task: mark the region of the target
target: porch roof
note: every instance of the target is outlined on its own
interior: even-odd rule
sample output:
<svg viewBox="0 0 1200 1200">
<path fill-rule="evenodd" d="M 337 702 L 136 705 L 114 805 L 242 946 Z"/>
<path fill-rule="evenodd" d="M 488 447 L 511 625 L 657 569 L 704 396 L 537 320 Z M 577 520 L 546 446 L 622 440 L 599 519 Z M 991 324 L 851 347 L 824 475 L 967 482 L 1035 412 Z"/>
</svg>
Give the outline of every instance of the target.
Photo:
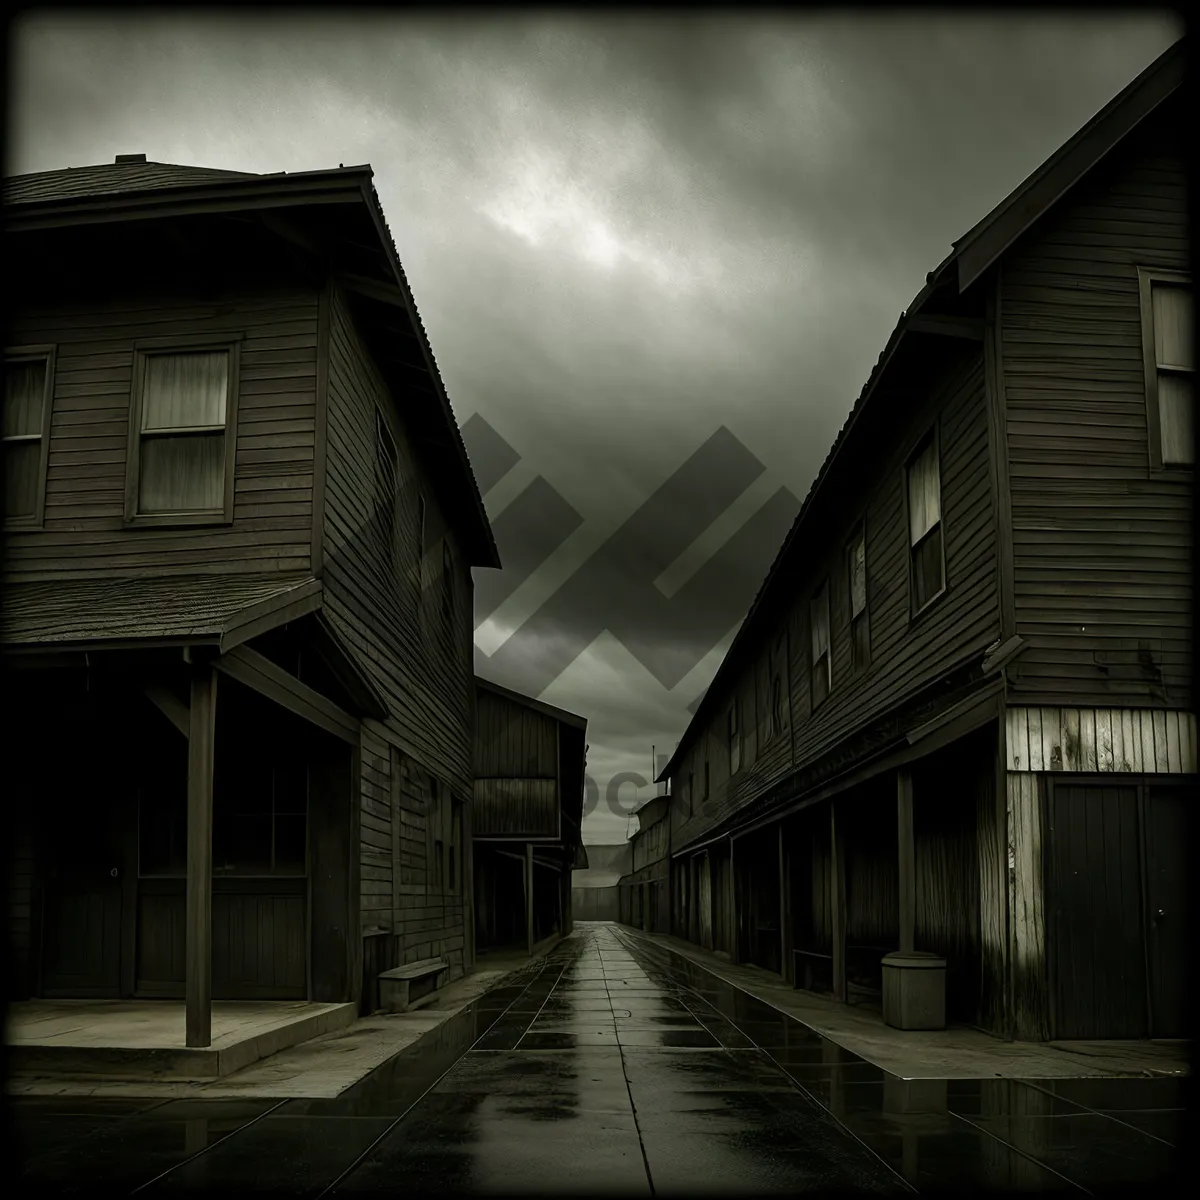
<svg viewBox="0 0 1200 1200">
<path fill-rule="evenodd" d="M 307 575 L 282 578 L 210 576 L 155 578 L 115 578 L 7 583 L 0 615 L 0 645 L 5 651 L 136 647 L 169 644 L 212 644 L 224 652 L 267 630 L 315 611 L 321 604 L 321 581 Z"/>
</svg>

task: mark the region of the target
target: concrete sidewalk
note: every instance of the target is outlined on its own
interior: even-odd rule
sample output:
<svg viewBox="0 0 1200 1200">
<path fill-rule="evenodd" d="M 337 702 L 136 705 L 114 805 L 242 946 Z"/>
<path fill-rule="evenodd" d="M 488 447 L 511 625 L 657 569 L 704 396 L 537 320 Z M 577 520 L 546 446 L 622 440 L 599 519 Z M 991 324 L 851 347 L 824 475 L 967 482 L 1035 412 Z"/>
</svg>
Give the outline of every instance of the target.
<svg viewBox="0 0 1200 1200">
<path fill-rule="evenodd" d="M 97 1075 L 12 1073 L 5 1084 L 8 1095 L 142 1097 L 162 1098 L 319 1099 L 336 1097 L 397 1054 L 437 1035 L 437 1031 L 471 1003 L 547 953 L 561 938 L 553 937 L 535 947 L 532 959 L 522 951 L 487 954 L 478 970 L 440 989 L 437 1000 L 416 1011 L 402 1014 L 376 1014 L 284 1050 L 212 1081 L 103 1078 Z"/>
<path fill-rule="evenodd" d="M 806 1025 L 847 1050 L 885 1070 L 906 1079 L 969 1079 L 1008 1078 L 1024 1080 L 1124 1076 L 1180 1076 L 1189 1073 L 1189 1044 L 1181 1042 L 1121 1041 L 1035 1043 L 1004 1041 L 972 1027 L 954 1026 L 938 1031 L 904 1031 L 885 1026 L 878 1008 L 840 1003 L 830 998 L 792 988 L 771 972 L 752 965 L 733 964 L 678 937 L 642 931 L 622 925 L 617 927 L 623 936 L 654 944 L 688 960 L 706 971 Z"/>
</svg>

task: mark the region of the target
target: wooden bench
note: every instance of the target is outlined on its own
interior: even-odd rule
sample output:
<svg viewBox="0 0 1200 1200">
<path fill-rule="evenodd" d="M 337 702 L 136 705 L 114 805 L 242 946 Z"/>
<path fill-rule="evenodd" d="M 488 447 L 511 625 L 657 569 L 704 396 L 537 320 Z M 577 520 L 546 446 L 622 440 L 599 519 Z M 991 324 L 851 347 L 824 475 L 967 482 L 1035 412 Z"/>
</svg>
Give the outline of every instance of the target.
<svg viewBox="0 0 1200 1200">
<path fill-rule="evenodd" d="M 432 1001 L 445 980 L 450 965 L 444 958 L 430 958 L 388 970 L 379 974 L 380 1005 L 386 1012 L 401 1013 L 414 1010 Z"/>
</svg>

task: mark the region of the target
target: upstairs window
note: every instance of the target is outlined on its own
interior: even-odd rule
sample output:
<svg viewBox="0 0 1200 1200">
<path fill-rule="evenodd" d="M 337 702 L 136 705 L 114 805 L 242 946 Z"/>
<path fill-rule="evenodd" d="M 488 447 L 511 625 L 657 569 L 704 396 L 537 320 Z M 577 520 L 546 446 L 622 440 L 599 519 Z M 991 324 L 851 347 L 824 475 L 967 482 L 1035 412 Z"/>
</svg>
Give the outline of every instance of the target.
<svg viewBox="0 0 1200 1200">
<path fill-rule="evenodd" d="M 134 431 L 131 446 L 127 510 L 129 517 L 231 519 L 233 494 L 233 423 L 236 405 L 237 345 L 179 351 L 136 350 L 132 412 Z"/>
<path fill-rule="evenodd" d="M 741 762 L 741 736 L 739 714 L 739 702 L 735 699 L 731 705 L 727 717 L 727 732 L 730 761 L 730 773 L 734 774 L 739 770 Z"/>
<path fill-rule="evenodd" d="M 389 557 L 394 554 L 396 543 L 396 511 L 399 471 L 396 444 L 382 412 L 376 408 L 375 417 L 375 458 L 374 479 L 376 495 L 376 504 L 380 519 L 381 533 Z"/>
<path fill-rule="evenodd" d="M 830 643 L 829 586 L 826 580 L 810 603 L 810 616 L 812 651 L 812 706 L 814 711 L 830 693 L 832 682 L 832 664 Z"/>
<path fill-rule="evenodd" d="M 911 611 L 914 616 L 925 608 L 945 590 L 945 570 L 940 493 L 940 477 L 937 436 L 931 432 L 910 461 L 907 471 L 907 500 L 910 546 L 910 583 Z"/>
<path fill-rule="evenodd" d="M 865 552 L 865 530 L 861 525 L 850 543 L 847 553 L 848 584 L 850 619 L 850 633 L 852 664 L 856 670 L 863 670 L 869 663 L 869 631 L 868 627 Z"/>
<path fill-rule="evenodd" d="M 43 514 L 51 403 L 52 352 L 44 347 L 10 351 L 6 356 L 5 389 L 2 431 L 5 523 L 12 526 L 40 525 Z"/>
<path fill-rule="evenodd" d="M 443 539 L 442 546 L 442 615 L 448 626 L 452 623 L 454 603 L 454 593 L 453 558 L 448 539 Z"/>
<path fill-rule="evenodd" d="M 1190 279 L 1180 273 L 1139 271 L 1140 279 L 1144 364 L 1151 466 L 1155 469 L 1175 469 L 1192 466 L 1195 460 L 1194 381 L 1195 366 L 1193 300 Z"/>
</svg>

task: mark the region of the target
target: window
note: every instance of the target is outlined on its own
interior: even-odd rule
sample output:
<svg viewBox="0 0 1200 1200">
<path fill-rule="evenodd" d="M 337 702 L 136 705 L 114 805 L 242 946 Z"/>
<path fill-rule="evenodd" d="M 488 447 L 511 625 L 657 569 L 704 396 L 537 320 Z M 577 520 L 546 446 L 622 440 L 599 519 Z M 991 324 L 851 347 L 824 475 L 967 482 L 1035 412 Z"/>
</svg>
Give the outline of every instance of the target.
<svg viewBox="0 0 1200 1200">
<path fill-rule="evenodd" d="M 238 354 L 237 344 L 171 351 L 137 349 L 135 354 L 134 391 L 127 512 L 129 518 L 231 520 L 233 493 L 233 460 Z"/>
<path fill-rule="evenodd" d="M 397 494 L 399 471 L 396 444 L 382 412 L 377 408 L 375 412 L 376 438 L 375 477 L 376 503 L 380 517 L 381 533 L 389 557 L 395 553 L 396 539 L 395 531 Z"/>
<path fill-rule="evenodd" d="M 9 351 L 7 355 L 2 433 L 4 482 L 4 515 L 7 525 L 39 525 L 42 521 L 52 393 L 52 349 L 38 347 Z"/>
<path fill-rule="evenodd" d="M 443 893 L 446 885 L 448 836 L 446 804 L 437 780 L 431 775 L 429 781 L 429 795 L 430 799 L 427 818 L 427 824 L 429 840 L 429 892 L 434 895 Z"/>
<path fill-rule="evenodd" d="M 449 839 L 449 857 L 448 880 L 450 894 L 458 894 L 462 875 L 462 856 L 463 852 L 462 829 L 462 804 L 456 800 L 452 800 L 451 805 L 452 812 Z"/>
<path fill-rule="evenodd" d="M 1178 273 L 1140 270 L 1143 347 L 1151 466 L 1156 470 L 1191 466 L 1195 460 L 1194 423 L 1194 373 L 1195 369 L 1193 303 L 1190 279 Z"/>
<path fill-rule="evenodd" d="M 442 544 L 442 613 L 447 625 L 451 623 L 453 617 L 454 597 L 453 560 L 448 538 L 444 538 Z"/>
<path fill-rule="evenodd" d="M 854 669 L 862 671 L 869 663 L 869 640 L 865 556 L 865 529 L 861 525 L 849 544 L 847 556 L 849 595 L 851 656 Z"/>
<path fill-rule="evenodd" d="M 424 579 L 425 535 L 426 504 L 423 496 L 417 496 L 417 519 L 414 550 L 415 555 L 414 578 L 416 594 L 419 601 L 423 590 Z"/>
<path fill-rule="evenodd" d="M 213 875 L 279 875 L 302 876 L 306 873 L 308 773 L 304 764 L 276 764 L 246 760 L 235 771 L 220 772 L 214 787 L 213 818 Z"/>
<path fill-rule="evenodd" d="M 826 580 L 810 603 L 810 617 L 812 652 L 811 678 L 812 682 L 812 706 L 814 711 L 830 693 L 832 682 L 832 664 L 830 648 L 829 586 Z"/>
<path fill-rule="evenodd" d="M 907 472 L 907 502 L 910 539 L 910 579 L 911 613 L 918 614 L 945 590 L 945 571 L 940 496 L 940 478 L 937 435 L 930 433 L 910 461 Z"/>
<path fill-rule="evenodd" d="M 739 701 L 735 699 L 731 705 L 727 717 L 727 732 L 730 761 L 730 774 L 736 773 L 740 766 L 741 756 L 741 740 L 739 716 Z"/>
</svg>

